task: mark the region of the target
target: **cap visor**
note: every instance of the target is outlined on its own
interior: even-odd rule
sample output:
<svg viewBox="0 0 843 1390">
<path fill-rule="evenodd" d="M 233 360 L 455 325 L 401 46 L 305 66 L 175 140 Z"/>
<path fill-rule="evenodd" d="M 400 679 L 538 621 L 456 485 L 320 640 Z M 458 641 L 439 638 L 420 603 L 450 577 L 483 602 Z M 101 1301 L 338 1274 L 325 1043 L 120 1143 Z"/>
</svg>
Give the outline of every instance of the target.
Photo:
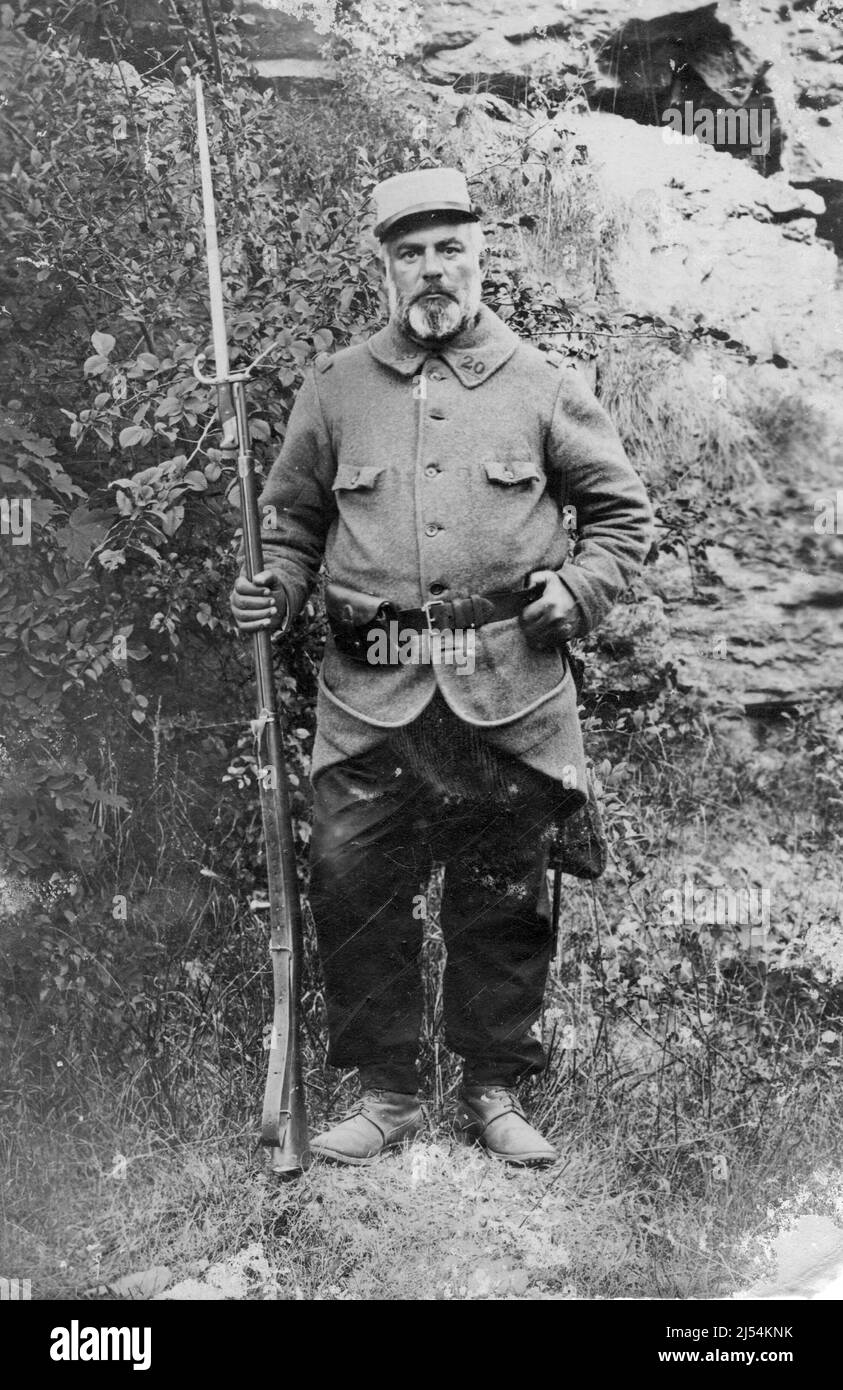
<svg viewBox="0 0 843 1390">
<path fill-rule="evenodd" d="M 401 232 L 409 231 L 413 228 L 440 222 L 479 221 L 479 213 L 460 205 L 438 204 L 434 207 L 421 207 L 402 211 L 378 223 L 374 229 L 375 235 L 382 241 Z"/>
</svg>

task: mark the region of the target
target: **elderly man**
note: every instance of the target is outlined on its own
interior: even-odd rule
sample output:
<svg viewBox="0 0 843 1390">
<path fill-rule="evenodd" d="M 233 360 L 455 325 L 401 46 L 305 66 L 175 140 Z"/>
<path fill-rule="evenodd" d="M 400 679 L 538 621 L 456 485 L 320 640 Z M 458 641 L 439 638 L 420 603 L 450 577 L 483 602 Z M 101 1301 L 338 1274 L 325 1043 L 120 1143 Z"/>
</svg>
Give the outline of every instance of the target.
<svg viewBox="0 0 843 1390">
<path fill-rule="evenodd" d="M 648 548 L 651 508 L 610 421 L 576 371 L 555 365 L 519 338 L 481 302 L 483 239 L 462 173 L 440 168 L 394 176 L 375 189 L 375 203 L 390 306 L 389 323 L 366 342 L 321 359 L 305 379 L 290 416 L 285 443 L 262 492 L 266 570 L 253 581 L 237 580 L 231 606 L 241 632 L 263 626 L 285 631 L 299 613 L 325 559 L 330 635 L 320 675 L 312 774 L 314 794 L 310 897 L 324 974 L 332 1065 L 359 1069 L 361 1100 L 345 1119 L 312 1143 L 314 1154 L 359 1165 L 418 1133 L 424 1122 L 415 1069 L 422 1005 L 419 955 L 430 867 L 445 864 L 441 922 L 447 953 L 444 986 L 446 1037 L 464 1061 L 456 1130 L 496 1158 L 516 1164 L 549 1162 L 556 1151 L 529 1123 L 513 1088 L 545 1063 L 538 1023 L 553 943 L 546 887 L 547 848 L 559 823 L 585 803 L 585 766 L 574 681 L 566 659 L 565 639 L 591 631 L 637 571 Z"/>
</svg>

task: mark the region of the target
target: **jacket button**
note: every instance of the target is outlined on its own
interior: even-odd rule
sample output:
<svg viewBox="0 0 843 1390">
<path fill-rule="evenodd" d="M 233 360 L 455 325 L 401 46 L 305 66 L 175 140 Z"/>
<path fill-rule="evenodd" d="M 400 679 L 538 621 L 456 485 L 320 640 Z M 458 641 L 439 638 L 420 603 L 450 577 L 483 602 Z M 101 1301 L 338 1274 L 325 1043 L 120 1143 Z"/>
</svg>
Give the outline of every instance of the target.
<svg viewBox="0 0 843 1390">
<path fill-rule="evenodd" d="M 440 420 L 445 418 L 445 411 L 440 407 L 432 407 L 429 412 L 430 418 Z"/>
<path fill-rule="evenodd" d="M 438 595 L 444 593 L 447 587 L 444 583 L 438 582 L 432 582 L 429 587 L 429 592 L 433 595 Z"/>
<path fill-rule="evenodd" d="M 430 538 L 435 537 L 441 528 L 435 523 L 430 523 L 425 526 L 425 535 Z"/>
<path fill-rule="evenodd" d="M 432 479 L 438 476 L 440 472 L 439 468 L 433 465 L 430 465 L 424 468 L 425 476 Z"/>
<path fill-rule="evenodd" d="M 444 375 L 441 371 L 435 370 L 430 373 L 431 380 L 435 381 L 440 382 L 444 380 Z"/>
</svg>

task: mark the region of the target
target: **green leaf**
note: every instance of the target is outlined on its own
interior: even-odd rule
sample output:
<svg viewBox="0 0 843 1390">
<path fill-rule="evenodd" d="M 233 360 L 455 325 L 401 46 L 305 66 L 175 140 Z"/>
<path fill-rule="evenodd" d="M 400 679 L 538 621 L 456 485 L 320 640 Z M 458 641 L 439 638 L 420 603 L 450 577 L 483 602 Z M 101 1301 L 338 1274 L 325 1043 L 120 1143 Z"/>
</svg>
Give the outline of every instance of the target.
<svg viewBox="0 0 843 1390">
<path fill-rule="evenodd" d="M 52 502 L 46 499 L 40 498 L 33 498 L 30 504 L 32 523 L 37 526 L 43 526 L 47 525 L 54 514 L 59 508 Z"/>
<path fill-rule="evenodd" d="M 161 520 L 161 528 L 164 534 L 168 537 L 172 536 L 182 523 L 184 516 L 184 507 L 180 504 L 168 511 Z"/>
<path fill-rule="evenodd" d="M 119 566 L 125 564 L 126 560 L 126 554 L 125 550 L 119 549 L 104 549 L 99 552 L 97 557 L 100 564 L 104 569 L 111 571 L 115 570 Z"/>
<path fill-rule="evenodd" d="M 86 562 L 96 547 L 106 536 L 108 528 L 106 521 L 96 517 L 83 506 L 79 506 L 69 515 L 67 526 L 56 533 L 57 542 L 69 559 L 79 562 Z"/>
<path fill-rule="evenodd" d="M 114 347 L 116 343 L 115 338 L 109 334 L 96 331 L 91 336 L 91 341 L 97 354 L 107 358 Z"/>
<path fill-rule="evenodd" d="M 142 442 L 145 431 L 139 426 L 134 424 L 121 430 L 119 437 L 119 444 L 121 448 L 128 448 L 133 447 Z"/>
<path fill-rule="evenodd" d="M 108 367 L 108 363 L 107 358 L 99 354 L 95 354 L 87 358 L 83 365 L 83 371 L 86 376 L 101 375 Z"/>
</svg>

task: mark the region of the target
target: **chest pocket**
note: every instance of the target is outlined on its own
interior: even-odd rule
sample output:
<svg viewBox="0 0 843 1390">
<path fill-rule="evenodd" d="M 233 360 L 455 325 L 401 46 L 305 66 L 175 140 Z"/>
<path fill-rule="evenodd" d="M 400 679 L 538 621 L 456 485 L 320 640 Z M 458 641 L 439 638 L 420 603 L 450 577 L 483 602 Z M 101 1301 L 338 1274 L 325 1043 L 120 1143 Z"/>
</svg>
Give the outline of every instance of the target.
<svg viewBox="0 0 843 1390">
<path fill-rule="evenodd" d="M 344 491 L 355 492 L 368 492 L 377 487 L 385 471 L 385 465 L 377 465 L 359 466 L 351 464 L 343 464 L 338 466 L 335 478 L 332 487 L 334 492 Z"/>
<path fill-rule="evenodd" d="M 528 490 L 527 485 L 531 483 L 541 481 L 541 475 L 538 465 L 532 460 L 513 461 L 509 460 L 487 460 L 482 463 L 487 477 L 490 482 L 503 487 L 517 487 L 521 485 L 524 491 Z"/>
</svg>

